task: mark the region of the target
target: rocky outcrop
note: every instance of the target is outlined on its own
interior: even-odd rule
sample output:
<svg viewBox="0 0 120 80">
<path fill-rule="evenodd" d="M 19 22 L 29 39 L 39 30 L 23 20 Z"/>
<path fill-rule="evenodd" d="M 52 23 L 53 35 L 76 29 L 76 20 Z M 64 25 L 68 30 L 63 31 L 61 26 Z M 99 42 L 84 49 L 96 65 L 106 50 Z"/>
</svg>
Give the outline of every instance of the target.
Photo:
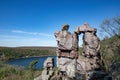
<svg viewBox="0 0 120 80">
<path fill-rule="evenodd" d="M 87 23 L 83 25 L 77 28 L 76 27 L 75 34 L 76 32 L 79 36 L 82 32 L 83 34 L 83 51 L 82 55 L 85 57 L 91 58 L 98 57 L 99 57 L 100 42 L 100 41 L 96 34 L 97 30 L 94 28 L 90 27 L 88 23 Z"/>
<path fill-rule="evenodd" d="M 57 42 L 57 46 L 58 46 L 56 51 L 57 55 L 57 65 L 56 72 L 54 72 L 55 73 L 53 77 L 53 58 L 48 58 L 44 63 L 44 69 L 39 77 L 38 77 L 33 80 L 119 80 L 120 78 L 120 61 L 116 62 L 114 62 L 111 66 L 111 68 L 109 74 L 108 74 L 101 69 L 100 66 L 100 55 L 99 51 L 100 47 L 100 41 L 96 34 L 97 30 L 96 29 L 91 27 L 88 23 L 85 24 L 76 28 L 73 34 L 67 30 L 69 29 L 69 24 L 64 24 L 62 27 L 61 31 L 56 31 L 54 34 Z M 78 46 L 79 38 L 78 38 L 80 34 L 83 34 L 83 50 L 82 55 L 78 55 Z"/>
<path fill-rule="evenodd" d="M 42 80 L 49 80 L 50 78 L 53 74 L 53 58 L 47 58 L 44 63 L 44 68 L 43 66 L 44 70 L 43 69 L 42 74 L 41 77 L 42 75 Z"/>
<path fill-rule="evenodd" d="M 83 56 L 82 60 L 80 56 L 77 61 L 78 61 L 79 64 L 83 65 L 83 63 L 87 66 L 88 66 L 90 67 L 85 67 L 84 65 L 83 69 L 84 67 L 86 70 L 86 71 L 98 69 L 99 67 L 100 56 L 99 52 L 100 46 L 100 41 L 96 34 L 97 30 L 94 28 L 90 27 L 88 23 L 87 23 L 83 25 L 77 28 L 76 27 L 75 33 L 79 35 L 79 34 L 83 33 L 83 51 L 82 56 Z"/>
<path fill-rule="evenodd" d="M 106 80 L 110 80 L 108 79 L 115 80 L 119 80 L 120 78 L 120 61 L 116 61 L 114 62 L 113 62 L 110 68 L 110 70 L 108 76 L 106 76 Z"/>
<path fill-rule="evenodd" d="M 103 79 L 106 74 L 105 72 L 100 70 L 100 64 L 99 66 L 100 62 L 99 64 L 100 60 L 100 55 L 99 51 L 100 47 L 100 41 L 96 34 L 97 30 L 94 28 L 90 27 L 88 23 L 85 24 L 75 29 L 75 33 L 78 35 L 81 35 L 79 34 L 83 33 L 83 50 L 82 55 L 79 56 L 77 60 L 77 72 L 78 70 L 80 75 L 81 74 L 85 75 L 85 80 L 94 80 L 92 79 L 99 80 L 103 80 Z"/>
<path fill-rule="evenodd" d="M 43 68 L 44 68 L 41 75 L 38 77 L 33 80 L 50 80 L 50 79 L 53 74 L 53 58 L 47 58 L 44 63 Z"/>
<path fill-rule="evenodd" d="M 57 49 L 57 62 L 58 72 L 61 74 L 58 74 L 62 77 L 65 77 L 65 80 L 78 80 L 82 79 L 87 80 L 91 80 L 93 79 L 93 75 L 97 77 L 96 78 L 94 77 L 96 79 L 101 76 L 103 77 L 104 75 L 105 77 L 105 72 L 101 71 L 97 71 L 100 69 L 99 63 L 100 59 L 99 48 L 100 50 L 100 41 L 96 34 L 97 30 L 96 29 L 89 26 L 90 25 L 86 23 L 86 24 L 83 25 L 75 29 L 75 30 L 74 34 L 72 34 L 68 31 L 69 27 L 70 26 L 66 24 L 64 25 L 63 26 L 61 31 L 59 31 L 55 32 L 55 36 L 57 41 L 58 48 Z M 81 33 L 83 33 L 83 51 L 82 55 L 79 55 L 78 57 L 78 40 L 79 42 L 78 38 Z M 97 73 L 97 75 L 99 74 L 100 76 L 96 76 Z"/>
<path fill-rule="evenodd" d="M 68 24 L 64 24 L 61 31 L 59 31 L 55 32 L 55 36 L 57 41 L 58 48 L 57 49 L 57 64 L 59 75 L 62 79 L 63 80 L 63 78 L 66 80 L 68 79 L 66 78 L 74 78 L 75 76 L 76 66 L 76 62 L 78 55 L 78 46 L 76 38 L 77 40 L 77 36 L 74 34 L 70 34 L 72 33 L 68 32 L 69 26 Z"/>
</svg>

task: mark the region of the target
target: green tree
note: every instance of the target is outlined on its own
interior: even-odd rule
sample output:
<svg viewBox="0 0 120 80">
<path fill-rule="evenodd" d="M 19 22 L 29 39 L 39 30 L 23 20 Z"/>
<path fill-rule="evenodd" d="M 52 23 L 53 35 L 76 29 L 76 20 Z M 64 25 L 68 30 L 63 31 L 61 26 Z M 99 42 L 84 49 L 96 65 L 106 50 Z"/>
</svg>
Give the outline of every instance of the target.
<svg viewBox="0 0 120 80">
<path fill-rule="evenodd" d="M 33 76 L 35 69 L 36 71 L 36 69 L 35 65 L 39 62 L 36 60 L 34 60 L 30 62 L 29 67 L 32 80 L 33 78 L 34 80 L 34 74 Z"/>
<path fill-rule="evenodd" d="M 105 67 L 106 71 L 109 71 L 109 68 L 111 64 L 115 61 L 120 60 L 120 16 L 116 16 L 110 19 L 104 19 L 102 23 L 101 24 L 101 28 L 104 33 L 107 33 L 103 35 L 106 35 L 104 36 L 109 35 L 109 37 L 107 37 L 102 40 L 101 41 L 101 51 L 100 49 L 101 57 L 101 61 L 102 59 L 101 63 L 103 60 L 104 65 L 103 66 Z"/>
<path fill-rule="evenodd" d="M 38 60 L 34 60 L 32 61 L 31 61 L 29 65 L 29 69 L 32 71 L 36 70 L 36 65 L 38 62 Z"/>
</svg>

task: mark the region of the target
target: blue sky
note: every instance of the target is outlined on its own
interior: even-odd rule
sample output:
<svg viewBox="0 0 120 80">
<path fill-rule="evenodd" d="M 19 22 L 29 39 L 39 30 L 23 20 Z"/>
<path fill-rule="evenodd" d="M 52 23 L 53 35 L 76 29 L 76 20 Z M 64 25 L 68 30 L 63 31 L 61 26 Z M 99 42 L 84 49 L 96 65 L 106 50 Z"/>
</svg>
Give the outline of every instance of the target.
<svg viewBox="0 0 120 80">
<path fill-rule="evenodd" d="M 99 27 L 102 21 L 106 18 L 111 18 L 116 15 L 120 14 L 120 0 L 0 0 L 0 46 L 7 46 L 11 47 L 22 46 L 56 46 L 56 40 L 54 36 L 54 32 L 57 31 L 61 30 L 61 26 L 65 23 L 69 24 L 70 25 L 70 29 L 69 31 L 73 33 L 76 27 L 77 27 L 84 24 L 86 22 L 87 22 L 92 26 L 98 29 L 98 37 L 102 37 L 104 35 L 100 35 L 100 29 Z M 80 40 L 79 44 L 81 45 L 82 41 L 81 42 L 82 35 L 79 36 Z"/>
</svg>

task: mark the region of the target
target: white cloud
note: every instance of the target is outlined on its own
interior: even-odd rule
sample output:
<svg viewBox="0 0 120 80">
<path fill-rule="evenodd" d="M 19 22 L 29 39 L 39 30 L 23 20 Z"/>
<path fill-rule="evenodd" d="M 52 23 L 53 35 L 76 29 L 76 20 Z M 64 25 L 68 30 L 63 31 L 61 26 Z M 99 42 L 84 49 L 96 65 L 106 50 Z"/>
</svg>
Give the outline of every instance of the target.
<svg viewBox="0 0 120 80">
<path fill-rule="evenodd" d="M 18 36 L 10 35 L 0 35 L 1 40 L 2 39 L 9 38 L 18 38 Z"/>
<path fill-rule="evenodd" d="M 40 38 L 34 37 L 25 37 L 10 35 L 0 35 L 0 46 L 7 46 L 11 47 L 22 46 L 56 46 L 56 42 L 55 39 L 51 38 L 47 38 L 49 39 L 45 38 L 47 39 Z"/>
<path fill-rule="evenodd" d="M 13 30 L 10 32 L 17 33 L 25 34 L 36 35 L 44 36 L 48 37 L 52 37 L 54 35 L 52 35 L 45 33 L 34 32 L 30 32 L 19 30 Z"/>
</svg>

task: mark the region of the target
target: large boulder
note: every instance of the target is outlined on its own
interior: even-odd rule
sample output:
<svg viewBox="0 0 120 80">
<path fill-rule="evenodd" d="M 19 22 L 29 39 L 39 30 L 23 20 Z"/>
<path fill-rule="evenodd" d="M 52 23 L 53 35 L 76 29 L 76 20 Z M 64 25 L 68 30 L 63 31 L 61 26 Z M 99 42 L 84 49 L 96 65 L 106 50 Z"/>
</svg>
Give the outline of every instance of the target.
<svg viewBox="0 0 120 80">
<path fill-rule="evenodd" d="M 75 72 L 76 68 L 75 70 L 76 64 L 76 60 L 74 59 L 64 58 L 60 57 L 62 58 L 58 58 L 58 70 L 61 72 L 65 72 L 67 76 L 71 78 L 75 77 Z"/>
<path fill-rule="evenodd" d="M 120 61 L 117 61 L 113 62 L 113 64 L 111 66 L 109 75 L 112 77 L 112 80 L 119 80 L 120 78 Z"/>
<path fill-rule="evenodd" d="M 49 58 L 51 57 L 47 58 L 44 62 L 43 67 L 44 68 L 41 75 L 33 79 L 36 80 L 50 80 L 50 79 L 53 74 L 53 67 L 54 61 L 53 63 L 53 58 Z"/>
</svg>

